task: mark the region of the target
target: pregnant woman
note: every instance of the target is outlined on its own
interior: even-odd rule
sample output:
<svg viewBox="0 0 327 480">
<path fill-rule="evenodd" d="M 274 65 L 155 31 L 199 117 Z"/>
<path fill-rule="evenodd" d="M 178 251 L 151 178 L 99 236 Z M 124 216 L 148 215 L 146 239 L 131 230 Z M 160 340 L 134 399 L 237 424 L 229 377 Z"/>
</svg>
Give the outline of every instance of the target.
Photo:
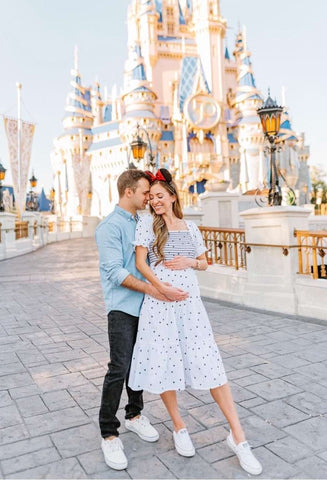
<svg viewBox="0 0 327 480">
<path fill-rule="evenodd" d="M 136 266 L 146 279 L 164 295 L 169 298 L 169 285 L 182 289 L 190 294 L 186 300 L 179 302 L 171 302 L 159 301 L 146 294 L 141 310 L 137 337 L 134 349 L 129 382 L 129 386 L 135 391 L 143 389 L 152 393 L 160 394 L 174 425 L 173 437 L 176 449 L 179 454 L 188 457 L 195 455 L 194 447 L 178 408 L 176 390 L 184 390 L 187 385 L 192 388 L 209 390 L 213 398 L 217 403 L 230 425 L 230 432 L 227 438 L 227 444 L 237 456 L 243 469 L 252 474 L 261 474 L 262 466 L 253 454 L 242 429 L 232 396 L 218 348 L 215 342 L 208 316 L 201 299 L 195 270 L 204 270 L 208 267 L 205 255 L 205 248 L 200 232 L 194 222 L 184 221 L 177 188 L 168 170 L 160 169 L 155 176 L 148 171 L 150 183 L 150 210 L 152 215 L 142 215 L 137 225 L 135 241 L 136 255 Z"/>
</svg>

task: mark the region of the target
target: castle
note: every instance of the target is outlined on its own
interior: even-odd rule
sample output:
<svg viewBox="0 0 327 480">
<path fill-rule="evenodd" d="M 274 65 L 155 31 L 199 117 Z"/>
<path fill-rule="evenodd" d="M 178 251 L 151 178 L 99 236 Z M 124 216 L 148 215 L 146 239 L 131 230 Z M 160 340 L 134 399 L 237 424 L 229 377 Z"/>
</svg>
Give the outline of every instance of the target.
<svg viewBox="0 0 327 480">
<path fill-rule="evenodd" d="M 134 162 L 131 153 L 130 144 L 138 132 L 145 142 L 150 143 L 143 130 L 149 135 L 155 167 L 163 166 L 173 171 L 182 191 L 197 194 L 222 188 L 241 193 L 254 191 L 267 183 L 268 159 L 264 149 L 264 139 L 257 111 L 264 99 L 256 86 L 250 52 L 247 47 L 245 30 L 238 32 L 232 56 L 224 43 L 227 24 L 221 13 L 219 0 L 132 0 L 128 10 L 128 56 L 125 66 L 123 88 L 118 92 L 116 86 L 103 98 L 98 81 L 93 87 L 83 86 L 76 58 L 63 123 L 63 133 L 55 139 L 51 160 L 55 176 L 56 210 L 59 215 L 72 216 L 77 214 L 103 216 L 109 213 L 117 201 L 116 180 L 120 173 Z M 305 144 L 304 135 L 297 135 L 292 129 L 288 111 L 284 108 L 279 139 L 282 148 L 278 156 L 279 167 L 285 182 L 296 191 L 299 204 L 307 203 L 310 184 L 308 167 L 309 149 Z M 149 169 L 149 156 L 145 155 L 145 159 L 136 164 L 136 168 Z"/>
</svg>

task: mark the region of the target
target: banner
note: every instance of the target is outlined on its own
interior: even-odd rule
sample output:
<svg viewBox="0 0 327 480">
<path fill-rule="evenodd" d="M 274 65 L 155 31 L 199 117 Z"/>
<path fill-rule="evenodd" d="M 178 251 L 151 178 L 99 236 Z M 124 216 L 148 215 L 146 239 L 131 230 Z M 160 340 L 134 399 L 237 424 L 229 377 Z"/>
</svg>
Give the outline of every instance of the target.
<svg viewBox="0 0 327 480">
<path fill-rule="evenodd" d="M 21 144 L 20 148 L 21 152 L 20 157 L 20 164 L 19 166 L 18 151 L 18 120 L 13 118 L 4 117 L 4 122 L 8 143 L 9 155 L 11 170 L 15 199 L 15 203 L 18 214 L 20 216 L 24 213 L 25 209 L 27 187 L 33 136 L 35 128 L 35 125 L 21 120 Z"/>
</svg>

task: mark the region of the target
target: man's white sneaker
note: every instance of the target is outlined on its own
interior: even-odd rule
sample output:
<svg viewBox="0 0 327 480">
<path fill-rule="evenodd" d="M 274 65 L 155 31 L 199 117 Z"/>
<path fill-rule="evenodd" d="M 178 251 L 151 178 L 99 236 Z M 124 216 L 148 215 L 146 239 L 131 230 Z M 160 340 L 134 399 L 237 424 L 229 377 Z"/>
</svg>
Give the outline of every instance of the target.
<svg viewBox="0 0 327 480">
<path fill-rule="evenodd" d="M 122 470 L 127 468 L 128 462 L 123 450 L 124 448 L 122 443 L 120 439 L 117 437 L 112 440 L 108 440 L 102 439 L 101 446 L 106 464 L 113 469 L 118 470 Z"/>
<path fill-rule="evenodd" d="M 176 449 L 179 454 L 186 457 L 191 457 L 195 455 L 195 450 L 191 439 L 186 428 L 183 428 L 177 432 L 173 431 L 173 437 Z"/>
<path fill-rule="evenodd" d="M 256 458 L 252 452 L 248 442 L 243 442 L 236 445 L 231 432 L 227 438 L 227 444 L 231 449 L 237 456 L 239 460 L 241 467 L 247 472 L 254 475 L 258 475 L 262 473 L 262 466 Z"/>
<path fill-rule="evenodd" d="M 155 428 L 151 425 L 149 420 L 146 416 L 142 415 L 134 420 L 125 420 L 125 428 L 135 433 L 143 440 L 149 442 L 156 442 L 159 438 L 159 434 Z"/>
</svg>

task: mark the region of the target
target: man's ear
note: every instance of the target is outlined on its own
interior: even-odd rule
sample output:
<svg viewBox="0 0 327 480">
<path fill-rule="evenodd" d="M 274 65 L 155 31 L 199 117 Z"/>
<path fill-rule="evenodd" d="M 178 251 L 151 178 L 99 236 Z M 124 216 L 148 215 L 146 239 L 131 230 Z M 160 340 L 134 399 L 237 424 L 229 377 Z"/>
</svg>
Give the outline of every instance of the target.
<svg viewBox="0 0 327 480">
<path fill-rule="evenodd" d="M 129 187 L 128 186 L 125 190 L 125 195 L 127 198 L 131 198 L 133 192 L 131 188 Z"/>
</svg>

